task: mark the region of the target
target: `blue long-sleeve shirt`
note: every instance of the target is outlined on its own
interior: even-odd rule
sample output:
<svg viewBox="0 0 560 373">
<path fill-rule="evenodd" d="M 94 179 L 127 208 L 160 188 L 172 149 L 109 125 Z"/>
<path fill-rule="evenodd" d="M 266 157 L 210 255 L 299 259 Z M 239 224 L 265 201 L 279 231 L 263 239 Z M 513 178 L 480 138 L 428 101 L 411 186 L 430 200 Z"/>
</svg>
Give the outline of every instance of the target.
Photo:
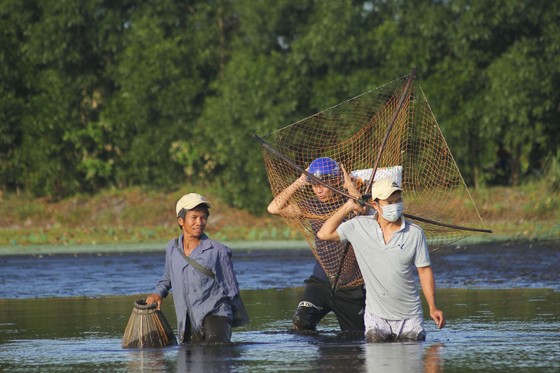
<svg viewBox="0 0 560 373">
<path fill-rule="evenodd" d="M 231 300 L 239 295 L 239 288 L 231 259 L 232 254 L 231 249 L 216 241 L 211 240 L 206 234 L 202 234 L 200 243 L 192 252 L 190 257 L 205 267 L 211 270 L 215 275 L 214 279 L 202 273 L 188 263 L 179 251 L 183 249 L 183 234 L 177 239 L 170 240 L 167 245 L 164 272 L 160 279 L 156 284 L 156 293 L 163 297 L 167 296 L 172 288 L 178 327 L 179 343 L 184 342 L 185 325 L 189 319 L 194 330 L 198 331 L 202 330 L 202 326 L 205 316 L 209 314 L 226 317 L 232 320 Z"/>
</svg>

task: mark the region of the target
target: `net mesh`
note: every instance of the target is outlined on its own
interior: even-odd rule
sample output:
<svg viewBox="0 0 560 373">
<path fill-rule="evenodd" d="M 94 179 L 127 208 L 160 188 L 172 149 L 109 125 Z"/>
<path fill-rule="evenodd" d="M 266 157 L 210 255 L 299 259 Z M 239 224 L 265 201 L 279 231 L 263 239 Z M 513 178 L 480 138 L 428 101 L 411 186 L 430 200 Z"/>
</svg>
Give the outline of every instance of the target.
<svg viewBox="0 0 560 373">
<path fill-rule="evenodd" d="M 428 239 L 430 251 L 463 238 L 474 232 L 460 227 L 485 229 L 484 225 L 424 94 L 418 85 L 414 82 L 412 73 L 262 137 L 264 161 L 273 195 L 277 196 L 295 182 L 314 159 L 321 157 L 329 157 L 342 164 L 351 176 L 360 194 L 368 193 L 372 174 L 375 167 L 374 181 L 384 177 L 392 177 L 404 190 L 404 216 L 422 227 Z M 324 204 L 310 203 L 317 197 L 309 184 L 297 189 L 287 200 L 286 205 L 298 205 L 300 213 L 294 216 L 284 216 L 286 223 L 303 234 L 314 255 L 332 281 L 338 276 L 337 287 L 360 285 L 363 280 L 351 248 L 342 247 L 336 242 L 327 242 L 316 239 L 316 232 L 346 199 L 343 194 L 347 192 L 340 182 L 331 185 L 338 196 L 339 203 Z"/>
</svg>

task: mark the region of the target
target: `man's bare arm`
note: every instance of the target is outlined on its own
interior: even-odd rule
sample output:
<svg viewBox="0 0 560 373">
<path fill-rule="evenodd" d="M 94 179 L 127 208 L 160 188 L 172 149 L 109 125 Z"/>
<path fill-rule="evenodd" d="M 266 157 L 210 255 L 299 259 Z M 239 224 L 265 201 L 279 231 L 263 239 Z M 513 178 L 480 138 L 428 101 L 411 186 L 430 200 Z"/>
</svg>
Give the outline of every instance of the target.
<svg viewBox="0 0 560 373">
<path fill-rule="evenodd" d="M 418 267 L 418 273 L 421 286 L 425 297 L 429 307 L 430 316 L 434 321 L 439 329 L 443 328 L 446 323 L 443 312 L 436 307 L 436 293 L 435 295 L 436 288 L 433 273 L 431 266 L 424 267 Z"/>
<path fill-rule="evenodd" d="M 322 240 L 329 241 L 341 241 L 336 230 L 348 214 L 356 209 L 356 206 L 360 207 L 354 200 L 350 199 L 340 208 L 328 219 L 325 222 L 317 234 L 317 237 Z"/>
<path fill-rule="evenodd" d="M 285 217 L 296 217 L 301 215 L 301 211 L 298 206 L 294 204 L 290 205 L 287 205 L 288 200 L 300 189 L 307 183 L 305 174 L 302 174 L 299 178 L 290 185 L 275 197 L 270 203 L 267 210 L 270 214 L 277 215 L 281 215 Z"/>
</svg>

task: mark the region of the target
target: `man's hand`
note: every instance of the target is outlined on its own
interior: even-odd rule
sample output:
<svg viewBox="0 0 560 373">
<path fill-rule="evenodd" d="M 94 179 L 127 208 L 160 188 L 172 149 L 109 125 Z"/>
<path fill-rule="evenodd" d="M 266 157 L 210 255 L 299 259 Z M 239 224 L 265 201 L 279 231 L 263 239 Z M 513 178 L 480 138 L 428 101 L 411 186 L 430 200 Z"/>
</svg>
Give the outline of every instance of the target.
<svg viewBox="0 0 560 373">
<path fill-rule="evenodd" d="M 160 310 L 162 302 L 163 301 L 161 296 L 157 294 L 150 294 L 147 298 L 146 300 L 146 304 L 149 305 L 154 304 L 152 303 L 157 303 L 157 310 Z"/>
<path fill-rule="evenodd" d="M 351 177 L 347 172 L 343 164 L 341 162 L 340 167 L 343 173 L 344 179 L 343 188 L 347 190 L 352 197 L 359 198 L 360 194 L 355 185 Z"/>
<path fill-rule="evenodd" d="M 366 206 L 363 206 L 353 199 L 348 199 L 344 206 L 345 207 L 346 207 L 347 214 L 353 212 L 357 215 L 361 215 L 365 214 L 366 210 Z"/>
<path fill-rule="evenodd" d="M 303 172 L 300 176 L 294 183 L 300 188 L 308 184 L 307 180 L 308 176 L 304 173 Z M 307 171 L 310 169 L 308 168 L 307 167 L 305 171 Z"/>
<path fill-rule="evenodd" d="M 442 329 L 446 324 L 446 319 L 445 321 L 444 315 L 442 311 L 438 309 L 435 309 L 430 311 L 430 315 L 431 317 L 434 321 L 438 328 L 438 329 Z"/>
</svg>

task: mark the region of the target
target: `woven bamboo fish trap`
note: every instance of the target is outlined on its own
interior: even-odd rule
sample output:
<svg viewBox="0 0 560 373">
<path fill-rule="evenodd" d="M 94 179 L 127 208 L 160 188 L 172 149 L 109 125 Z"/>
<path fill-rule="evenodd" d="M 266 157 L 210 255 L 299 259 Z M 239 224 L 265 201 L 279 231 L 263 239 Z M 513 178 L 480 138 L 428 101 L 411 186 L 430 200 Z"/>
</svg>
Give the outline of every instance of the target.
<svg viewBox="0 0 560 373">
<path fill-rule="evenodd" d="M 157 303 L 147 305 L 144 299 L 135 301 L 134 307 L 123 336 L 122 345 L 123 348 L 143 348 L 164 347 L 170 345 L 176 345 L 177 341 L 172 329 L 161 311 L 157 310 Z"/>
</svg>

